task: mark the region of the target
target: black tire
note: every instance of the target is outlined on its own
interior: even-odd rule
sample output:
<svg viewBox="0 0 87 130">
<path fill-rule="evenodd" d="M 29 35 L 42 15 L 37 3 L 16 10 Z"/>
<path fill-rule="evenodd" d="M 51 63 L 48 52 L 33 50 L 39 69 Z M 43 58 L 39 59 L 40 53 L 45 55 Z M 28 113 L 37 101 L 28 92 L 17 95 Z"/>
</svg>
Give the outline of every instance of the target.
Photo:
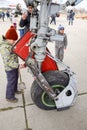
<svg viewBox="0 0 87 130">
<path fill-rule="evenodd" d="M 56 109 L 56 107 L 55 102 L 47 95 L 48 94 L 41 89 L 43 88 L 40 88 L 36 81 L 37 80 L 35 80 L 32 85 L 31 88 L 31 97 L 33 101 L 36 105 L 37 106 L 42 109 L 47 110 L 51 110 Z M 68 75 L 61 71 L 48 71 L 42 74 L 44 75 L 44 76 L 55 92 L 58 94 L 68 85 L 69 79 Z"/>
</svg>

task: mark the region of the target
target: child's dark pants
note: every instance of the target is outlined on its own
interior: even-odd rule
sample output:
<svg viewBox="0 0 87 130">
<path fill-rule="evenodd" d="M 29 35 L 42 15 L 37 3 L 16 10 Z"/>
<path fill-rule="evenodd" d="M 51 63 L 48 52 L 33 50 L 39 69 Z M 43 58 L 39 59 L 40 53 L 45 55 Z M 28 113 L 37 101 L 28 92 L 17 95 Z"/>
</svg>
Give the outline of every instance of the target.
<svg viewBox="0 0 87 130">
<path fill-rule="evenodd" d="M 8 99 L 13 98 L 15 97 L 15 92 L 17 91 L 18 77 L 18 69 L 14 69 L 10 71 L 6 71 L 7 79 L 7 83 L 6 94 L 6 98 L 10 98 Z"/>
</svg>

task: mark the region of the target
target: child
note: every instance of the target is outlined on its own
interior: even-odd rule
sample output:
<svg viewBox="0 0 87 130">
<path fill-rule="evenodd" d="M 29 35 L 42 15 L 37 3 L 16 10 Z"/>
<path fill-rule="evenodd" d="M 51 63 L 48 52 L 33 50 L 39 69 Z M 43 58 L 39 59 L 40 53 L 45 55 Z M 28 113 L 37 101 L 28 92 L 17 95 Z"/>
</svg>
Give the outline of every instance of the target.
<svg viewBox="0 0 87 130">
<path fill-rule="evenodd" d="M 0 53 L 2 57 L 4 65 L 7 78 L 7 82 L 6 95 L 6 100 L 13 103 L 16 103 L 18 100 L 15 96 L 16 91 L 19 95 L 20 91 L 17 90 L 18 76 L 18 65 L 19 67 L 18 59 L 17 55 L 12 53 L 11 51 L 12 47 L 12 46 L 18 38 L 18 35 L 15 28 L 12 26 L 11 26 L 6 33 L 5 36 L 2 36 L 2 40 L 0 42 Z"/>
<path fill-rule="evenodd" d="M 67 36 L 64 32 L 64 27 L 61 25 L 59 25 L 58 30 L 58 34 L 64 36 L 64 40 L 62 41 L 56 41 L 55 44 L 55 56 L 61 61 L 63 61 L 64 55 L 64 49 L 66 49 L 67 45 Z"/>
</svg>

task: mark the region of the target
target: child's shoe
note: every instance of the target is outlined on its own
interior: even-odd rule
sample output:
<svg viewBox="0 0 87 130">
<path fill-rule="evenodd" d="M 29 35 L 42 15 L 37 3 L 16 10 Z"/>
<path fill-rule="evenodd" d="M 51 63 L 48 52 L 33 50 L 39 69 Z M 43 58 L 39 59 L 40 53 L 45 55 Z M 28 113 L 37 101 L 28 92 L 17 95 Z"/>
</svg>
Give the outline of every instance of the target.
<svg viewBox="0 0 87 130">
<path fill-rule="evenodd" d="M 18 99 L 14 97 L 15 98 L 6 98 L 7 101 L 13 103 L 17 103 L 18 101 Z"/>
</svg>

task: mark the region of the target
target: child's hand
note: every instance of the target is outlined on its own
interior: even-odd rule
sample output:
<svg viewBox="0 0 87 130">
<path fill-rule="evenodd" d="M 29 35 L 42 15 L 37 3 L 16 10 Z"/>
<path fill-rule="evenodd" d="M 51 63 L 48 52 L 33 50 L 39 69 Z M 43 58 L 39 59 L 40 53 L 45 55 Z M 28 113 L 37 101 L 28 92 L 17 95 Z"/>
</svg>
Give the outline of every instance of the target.
<svg viewBox="0 0 87 130">
<path fill-rule="evenodd" d="M 27 13 L 23 13 L 22 15 L 22 19 L 25 20 L 26 20 L 27 16 Z"/>
</svg>

